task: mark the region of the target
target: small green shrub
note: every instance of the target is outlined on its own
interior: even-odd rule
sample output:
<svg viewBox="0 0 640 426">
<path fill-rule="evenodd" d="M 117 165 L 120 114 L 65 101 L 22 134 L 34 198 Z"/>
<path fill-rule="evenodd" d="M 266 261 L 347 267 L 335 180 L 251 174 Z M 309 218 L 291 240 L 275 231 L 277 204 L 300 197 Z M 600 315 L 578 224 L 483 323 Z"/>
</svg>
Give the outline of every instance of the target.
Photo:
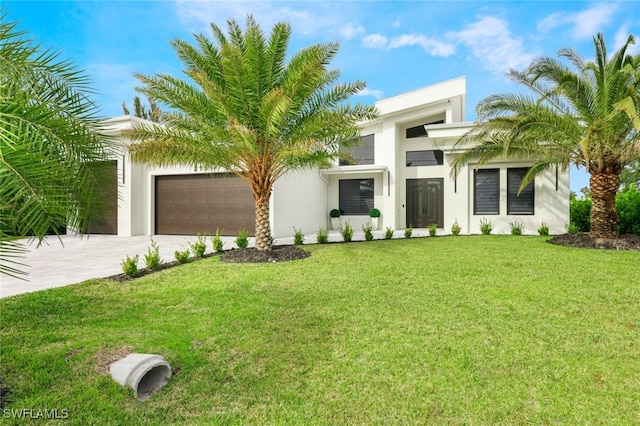
<svg viewBox="0 0 640 426">
<path fill-rule="evenodd" d="M 369 216 L 372 218 L 379 218 L 381 215 L 380 209 L 374 208 L 369 211 Z"/>
<path fill-rule="evenodd" d="M 183 251 L 182 252 L 177 250 L 174 253 L 174 257 L 179 264 L 183 264 L 188 262 L 189 260 L 190 254 L 190 250 L 188 249 Z"/>
<path fill-rule="evenodd" d="M 136 277 L 138 274 L 138 262 L 140 256 L 136 255 L 132 258 L 128 256 L 123 260 L 121 264 L 123 273 L 127 276 L 132 277 Z"/>
<path fill-rule="evenodd" d="M 148 249 L 148 253 L 144 255 L 144 259 L 146 267 L 151 270 L 157 270 L 162 262 L 159 252 L 159 247 L 155 241 L 151 237 L 151 245 Z"/>
<path fill-rule="evenodd" d="M 522 235 L 524 231 L 524 226 L 522 222 L 518 221 L 513 221 L 515 222 L 510 222 L 511 234 L 512 235 Z"/>
<path fill-rule="evenodd" d="M 330 212 L 330 217 L 333 218 L 339 218 L 341 214 L 339 209 L 332 209 Z"/>
<path fill-rule="evenodd" d="M 373 239 L 373 229 L 371 224 L 370 223 L 366 223 L 368 224 L 362 226 L 366 242 L 367 241 L 372 241 Z"/>
<path fill-rule="evenodd" d="M 411 238 L 413 231 L 413 229 L 411 225 L 409 227 L 404 230 L 404 237 L 407 238 Z"/>
<path fill-rule="evenodd" d="M 394 233 L 394 231 L 391 227 L 387 227 L 385 231 L 384 238 L 387 239 L 387 240 L 392 238 Z"/>
<path fill-rule="evenodd" d="M 430 236 L 433 237 L 437 235 L 437 224 L 431 224 L 430 226 L 429 224 L 428 231 Z"/>
<path fill-rule="evenodd" d="M 343 238 L 344 243 L 345 242 L 350 242 L 352 239 L 354 231 L 350 224 L 348 222 L 343 226 L 341 226 L 340 232 Z"/>
<path fill-rule="evenodd" d="M 460 234 L 462 228 L 461 227 L 458 223 L 456 218 L 451 228 L 452 235 L 457 236 Z"/>
<path fill-rule="evenodd" d="M 328 243 L 329 232 L 328 228 L 326 228 L 320 227 L 318 232 L 317 235 L 317 242 L 320 244 L 324 244 Z"/>
<path fill-rule="evenodd" d="M 538 229 L 538 234 L 542 236 L 548 236 L 549 234 L 549 229 L 547 225 L 543 222 L 542 222 L 540 227 Z"/>
<path fill-rule="evenodd" d="M 572 234 L 577 234 L 580 232 L 580 228 L 574 223 L 571 223 L 565 227 L 568 234 L 574 235 Z"/>
<path fill-rule="evenodd" d="M 198 233 L 197 237 L 196 242 L 192 244 L 189 244 L 192 252 L 195 257 L 199 258 L 203 257 L 206 250 L 206 245 L 205 236 Z"/>
<path fill-rule="evenodd" d="M 235 240 L 236 245 L 240 248 L 247 248 L 249 244 L 248 233 L 248 231 L 244 228 L 240 228 L 238 232 L 238 235 Z"/>
<path fill-rule="evenodd" d="M 302 245 L 304 242 L 304 234 L 303 234 L 301 229 L 296 229 L 294 226 L 294 245 Z"/>
<path fill-rule="evenodd" d="M 222 232 L 218 227 L 215 234 L 212 238 L 213 250 L 216 252 L 222 252 L 224 243 L 221 237 Z"/>
<path fill-rule="evenodd" d="M 482 218 L 480 222 L 480 230 L 482 235 L 490 235 L 493 230 L 494 226 L 494 225 L 491 220 L 486 218 Z"/>
</svg>

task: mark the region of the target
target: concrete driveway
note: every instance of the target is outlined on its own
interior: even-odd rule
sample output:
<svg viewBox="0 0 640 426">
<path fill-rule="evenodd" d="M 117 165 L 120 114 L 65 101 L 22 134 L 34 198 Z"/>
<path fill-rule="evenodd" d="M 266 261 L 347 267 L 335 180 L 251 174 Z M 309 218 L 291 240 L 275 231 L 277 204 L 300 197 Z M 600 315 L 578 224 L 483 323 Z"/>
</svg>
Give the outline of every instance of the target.
<svg viewBox="0 0 640 426">
<path fill-rule="evenodd" d="M 58 287 L 81 282 L 89 279 L 106 277 L 122 273 L 121 262 L 127 256 L 139 255 L 139 267 L 144 268 L 144 257 L 150 244 L 150 236 L 121 237 L 110 235 L 92 235 L 88 236 L 65 235 L 58 237 L 47 237 L 39 248 L 36 241 L 21 240 L 30 249 L 23 259 L 16 259 L 29 266 L 21 269 L 28 272 L 27 281 L 0 275 L 0 298 L 49 288 Z M 196 236 L 176 236 L 158 235 L 153 237 L 159 246 L 161 258 L 165 261 L 173 261 L 175 250 L 187 250 L 190 244 L 196 241 Z M 223 237 L 225 250 L 235 247 L 235 237 Z M 207 252 L 211 252 L 211 239 L 207 237 Z M 286 238 L 278 243 L 291 243 Z M 249 245 L 254 243 L 252 238 Z"/>
</svg>

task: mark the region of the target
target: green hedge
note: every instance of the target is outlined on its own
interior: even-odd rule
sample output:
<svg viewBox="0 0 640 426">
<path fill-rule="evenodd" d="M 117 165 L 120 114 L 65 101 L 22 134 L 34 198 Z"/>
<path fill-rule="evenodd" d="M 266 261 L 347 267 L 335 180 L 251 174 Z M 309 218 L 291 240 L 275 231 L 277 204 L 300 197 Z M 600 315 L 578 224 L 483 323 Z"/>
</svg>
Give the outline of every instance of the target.
<svg viewBox="0 0 640 426">
<path fill-rule="evenodd" d="M 634 188 L 633 188 L 617 194 L 616 201 L 616 206 L 618 214 L 619 226 L 619 234 L 631 234 L 640 235 L 640 191 Z M 581 232 L 588 232 L 590 229 L 590 213 L 592 202 L 590 198 L 580 199 L 571 198 L 570 205 L 570 221 L 578 227 Z"/>
</svg>

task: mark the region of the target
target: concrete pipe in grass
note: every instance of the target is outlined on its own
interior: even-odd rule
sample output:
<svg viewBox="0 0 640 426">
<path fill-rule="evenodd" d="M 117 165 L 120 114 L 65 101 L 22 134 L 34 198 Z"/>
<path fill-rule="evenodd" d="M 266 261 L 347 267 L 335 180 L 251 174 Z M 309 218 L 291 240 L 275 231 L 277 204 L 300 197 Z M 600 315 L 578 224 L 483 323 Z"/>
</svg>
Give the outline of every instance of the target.
<svg viewBox="0 0 640 426">
<path fill-rule="evenodd" d="M 162 356 L 153 354 L 130 354 L 124 358 L 111 364 L 109 368 L 110 373 L 115 381 L 124 386 L 129 386 L 134 390 L 136 398 L 140 401 L 145 401 L 156 391 L 163 387 L 172 374 L 170 365 Z"/>
</svg>

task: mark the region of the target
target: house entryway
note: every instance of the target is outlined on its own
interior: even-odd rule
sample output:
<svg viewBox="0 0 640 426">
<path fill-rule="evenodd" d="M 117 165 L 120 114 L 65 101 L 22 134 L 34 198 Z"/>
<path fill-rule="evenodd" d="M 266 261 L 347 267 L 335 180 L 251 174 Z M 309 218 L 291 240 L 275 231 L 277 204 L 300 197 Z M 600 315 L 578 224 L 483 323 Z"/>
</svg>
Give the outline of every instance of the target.
<svg viewBox="0 0 640 426">
<path fill-rule="evenodd" d="M 438 228 L 444 228 L 444 193 L 443 189 L 444 183 L 444 178 L 423 178 L 419 179 L 406 179 L 406 227 L 411 226 L 415 228 L 427 227 L 432 224 L 437 224 Z"/>
<path fill-rule="evenodd" d="M 239 178 L 229 174 L 217 174 L 196 174 L 156 176 L 155 181 L 155 233 L 162 235 L 181 235 L 214 234 L 218 228 L 226 235 L 237 235 L 239 228 L 246 228 L 251 236 L 255 234 L 255 204 L 251 191 L 246 183 Z"/>
</svg>

